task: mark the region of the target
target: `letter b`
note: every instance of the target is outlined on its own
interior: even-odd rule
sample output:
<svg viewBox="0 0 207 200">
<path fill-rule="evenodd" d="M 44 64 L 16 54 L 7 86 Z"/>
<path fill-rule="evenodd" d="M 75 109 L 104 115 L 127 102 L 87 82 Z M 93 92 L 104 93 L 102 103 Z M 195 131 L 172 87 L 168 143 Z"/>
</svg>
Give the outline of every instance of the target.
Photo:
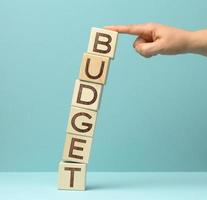
<svg viewBox="0 0 207 200">
<path fill-rule="evenodd" d="M 92 27 L 89 43 L 88 48 L 88 52 L 91 53 L 100 55 L 105 56 L 112 58 L 114 57 L 115 49 L 118 33 L 114 31 L 110 31 L 105 29 L 93 28 Z"/>
</svg>

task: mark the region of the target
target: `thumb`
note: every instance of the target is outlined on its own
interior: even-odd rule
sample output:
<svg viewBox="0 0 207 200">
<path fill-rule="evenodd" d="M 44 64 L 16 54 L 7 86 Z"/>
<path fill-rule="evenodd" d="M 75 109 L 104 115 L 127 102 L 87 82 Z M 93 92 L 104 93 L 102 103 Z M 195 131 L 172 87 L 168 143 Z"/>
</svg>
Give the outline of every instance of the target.
<svg viewBox="0 0 207 200">
<path fill-rule="evenodd" d="M 146 42 L 145 40 L 139 39 L 135 41 L 134 46 L 135 49 L 138 53 L 147 58 L 154 56 L 160 53 L 162 46 L 162 44 L 160 40 L 158 40 L 151 42 Z"/>
</svg>

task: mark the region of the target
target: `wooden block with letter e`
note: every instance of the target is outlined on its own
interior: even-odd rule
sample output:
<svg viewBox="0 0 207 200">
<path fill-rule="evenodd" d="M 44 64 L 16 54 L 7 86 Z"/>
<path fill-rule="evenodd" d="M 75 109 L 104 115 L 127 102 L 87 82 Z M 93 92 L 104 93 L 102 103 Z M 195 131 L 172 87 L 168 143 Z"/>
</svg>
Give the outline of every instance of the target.
<svg viewBox="0 0 207 200">
<path fill-rule="evenodd" d="M 75 106 L 88 109 L 94 110 L 98 110 L 100 98 L 101 98 L 102 86 L 103 85 L 92 83 L 87 82 L 83 81 L 77 80 L 76 81 L 74 89 L 72 101 L 72 105 Z"/>
<path fill-rule="evenodd" d="M 96 28 L 92 27 L 88 46 L 88 53 L 90 53 L 108 57 L 113 58 L 115 53 L 116 45 L 118 33 L 117 32 L 104 29 Z"/>
<path fill-rule="evenodd" d="M 92 138 L 73 134 L 67 133 L 64 147 L 63 156 L 63 160 L 66 161 L 82 163 L 88 163 L 89 158 L 90 154 L 90 151 L 92 143 Z"/>
<path fill-rule="evenodd" d="M 95 127 L 96 121 L 97 112 L 95 111 L 85 109 L 72 106 L 71 107 L 70 116 L 69 116 L 67 128 L 66 132 L 68 133 L 72 133 L 80 135 L 88 136 L 92 137 L 93 136 Z"/>
<path fill-rule="evenodd" d="M 96 83 L 105 84 L 107 76 L 109 65 L 110 59 L 107 57 L 95 55 L 87 53 L 84 53 L 81 64 L 79 77 L 80 79 L 80 80 L 92 82 Z"/>
<path fill-rule="evenodd" d="M 62 162 L 62 160 L 59 164 L 59 168 L 58 187 L 60 189 L 81 190 L 85 190 L 86 180 L 86 164 L 74 163 L 66 162 Z"/>
</svg>

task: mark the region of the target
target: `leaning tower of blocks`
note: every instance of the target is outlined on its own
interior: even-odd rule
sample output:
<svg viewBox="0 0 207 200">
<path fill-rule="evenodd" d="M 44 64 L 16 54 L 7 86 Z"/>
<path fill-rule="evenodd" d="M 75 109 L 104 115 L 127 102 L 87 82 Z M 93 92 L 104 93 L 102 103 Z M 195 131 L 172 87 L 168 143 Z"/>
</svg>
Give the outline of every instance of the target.
<svg viewBox="0 0 207 200">
<path fill-rule="evenodd" d="M 72 103 L 67 126 L 65 143 L 63 153 L 62 159 L 59 164 L 58 185 L 58 189 L 75 190 L 85 190 L 86 184 L 86 170 L 90 155 L 90 151 L 93 139 L 97 114 L 101 98 L 103 87 L 106 82 L 110 59 L 114 58 L 118 33 L 116 32 L 92 27 L 89 41 L 87 53 L 84 53 L 81 64 L 80 69 L 79 79 L 76 80 L 72 99 Z"/>
</svg>

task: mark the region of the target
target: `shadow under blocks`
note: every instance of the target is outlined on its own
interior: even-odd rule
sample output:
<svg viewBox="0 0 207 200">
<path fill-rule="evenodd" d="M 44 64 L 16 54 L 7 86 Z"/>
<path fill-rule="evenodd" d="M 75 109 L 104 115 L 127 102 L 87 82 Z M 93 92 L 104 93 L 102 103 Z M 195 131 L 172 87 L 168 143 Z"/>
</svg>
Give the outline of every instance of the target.
<svg viewBox="0 0 207 200">
<path fill-rule="evenodd" d="M 80 68 L 79 79 L 76 79 L 73 93 L 71 109 L 70 112 L 66 132 L 66 136 L 62 159 L 59 164 L 58 181 L 58 189 L 75 190 L 85 190 L 86 186 L 86 178 L 87 164 L 89 160 L 91 147 L 95 128 L 97 113 L 101 98 L 102 89 L 106 82 L 110 60 L 114 58 L 118 34 L 117 32 L 92 27 L 87 52 L 83 56 Z"/>
</svg>

